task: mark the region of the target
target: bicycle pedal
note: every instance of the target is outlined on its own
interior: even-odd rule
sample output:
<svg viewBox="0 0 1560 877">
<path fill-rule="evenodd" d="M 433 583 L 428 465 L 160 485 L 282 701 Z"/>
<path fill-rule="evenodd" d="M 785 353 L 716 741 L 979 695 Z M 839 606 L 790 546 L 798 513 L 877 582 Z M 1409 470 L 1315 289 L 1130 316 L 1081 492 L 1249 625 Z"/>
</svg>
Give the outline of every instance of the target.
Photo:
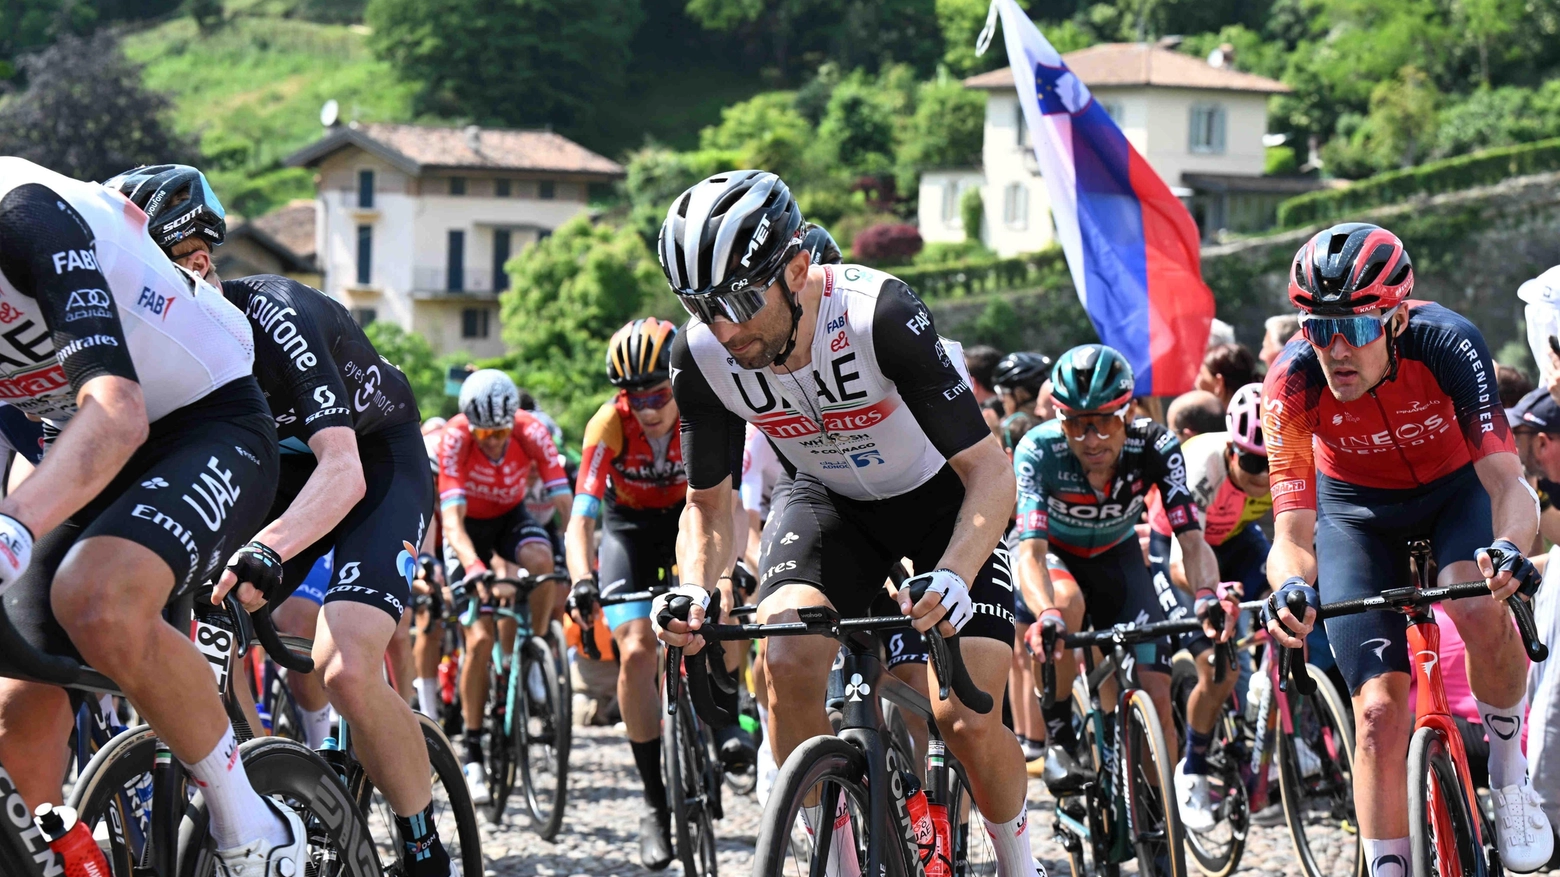
<svg viewBox="0 0 1560 877">
<path fill-rule="evenodd" d="M 1081 821 L 1087 816 L 1087 807 L 1082 797 L 1070 797 L 1061 799 L 1058 803 L 1058 806 L 1061 811 L 1070 817 Z"/>
</svg>

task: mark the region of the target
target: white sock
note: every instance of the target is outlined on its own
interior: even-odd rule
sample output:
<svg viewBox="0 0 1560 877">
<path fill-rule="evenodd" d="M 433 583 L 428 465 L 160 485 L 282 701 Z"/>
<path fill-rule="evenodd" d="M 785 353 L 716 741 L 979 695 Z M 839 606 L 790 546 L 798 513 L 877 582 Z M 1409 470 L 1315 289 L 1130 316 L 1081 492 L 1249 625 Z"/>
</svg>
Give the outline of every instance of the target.
<svg viewBox="0 0 1560 877">
<path fill-rule="evenodd" d="M 764 738 L 767 740 L 770 735 L 769 725 L 768 721 L 769 713 L 767 706 L 761 701 L 756 704 L 760 723 L 763 730 Z"/>
<path fill-rule="evenodd" d="M 849 816 L 848 798 L 841 794 L 836 810 L 833 837 L 831 841 L 829 861 L 826 871 L 827 877 L 860 877 L 861 869 L 856 852 L 856 844 Z M 822 805 L 803 807 L 803 818 L 809 832 L 816 837 L 816 826 L 821 820 Z"/>
<path fill-rule="evenodd" d="M 1497 708 L 1475 698 L 1475 700 L 1486 730 L 1490 749 L 1488 763 L 1491 787 L 1497 789 L 1523 782 L 1527 774 L 1528 762 L 1521 748 L 1522 738 L 1522 726 L 1527 710 L 1528 698 L 1524 695 L 1519 703 L 1509 708 Z"/>
<path fill-rule="evenodd" d="M 1362 838 L 1363 852 L 1369 868 L 1368 877 L 1408 877 L 1410 870 L 1409 866 L 1411 851 L 1409 837 L 1389 839 Z"/>
<path fill-rule="evenodd" d="M 992 841 L 998 865 L 997 877 L 1038 877 L 1038 871 L 1032 852 L 1030 838 L 1027 831 L 1027 805 L 1012 819 L 999 825 L 983 818 L 985 828 Z"/>
<path fill-rule="evenodd" d="M 430 678 L 416 678 L 414 685 L 418 698 L 420 712 L 431 717 L 438 717 L 441 703 L 438 680 L 435 676 Z"/>
<path fill-rule="evenodd" d="M 210 814 L 210 828 L 218 850 L 233 849 L 258 838 L 274 846 L 291 841 L 286 826 L 253 789 L 239 756 L 233 729 L 230 723 L 213 751 L 196 763 L 185 765 L 201 790 Z"/>
<path fill-rule="evenodd" d="M 299 708 L 301 718 L 307 746 L 312 749 L 318 749 L 322 747 L 326 738 L 329 734 L 331 725 L 331 708 L 328 702 L 324 707 L 316 711 Z"/>
</svg>

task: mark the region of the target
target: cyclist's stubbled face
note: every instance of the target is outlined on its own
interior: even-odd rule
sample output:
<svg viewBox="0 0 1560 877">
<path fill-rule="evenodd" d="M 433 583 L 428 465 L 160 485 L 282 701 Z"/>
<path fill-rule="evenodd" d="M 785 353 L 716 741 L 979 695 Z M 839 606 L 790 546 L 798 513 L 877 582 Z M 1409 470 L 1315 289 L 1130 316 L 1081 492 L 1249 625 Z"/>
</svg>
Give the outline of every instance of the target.
<svg viewBox="0 0 1560 877">
<path fill-rule="evenodd" d="M 717 320 L 707 325 L 710 331 L 740 366 L 746 369 L 757 369 L 769 366 L 789 341 L 791 333 L 791 313 L 778 280 L 766 290 L 764 307 L 750 320 L 740 323 Z M 807 280 L 811 257 L 803 249 L 795 255 L 785 268 L 785 280 L 790 289 L 799 296 Z M 806 349 L 809 339 L 798 337 L 798 348 Z"/>
<path fill-rule="evenodd" d="M 474 434 L 477 445 L 489 458 L 497 460 L 503 456 L 512 435 L 512 429 L 504 429 L 490 432 L 486 431 L 480 436 Z"/>
<path fill-rule="evenodd" d="M 1315 349 L 1330 390 L 1339 401 L 1348 403 L 1359 399 L 1386 376 L 1389 366 L 1387 335 L 1358 348 L 1350 346 L 1341 335 L 1335 335 L 1328 347 Z M 1402 309 L 1390 321 L 1389 333 L 1395 336 L 1401 334 L 1408 317 L 1407 309 Z M 1370 314 L 1378 316 L 1382 313 L 1381 309 L 1373 309 Z"/>
<path fill-rule="evenodd" d="M 1119 459 L 1126 440 L 1126 432 L 1123 421 L 1116 419 L 1123 427 L 1111 431 L 1110 437 L 1103 437 L 1094 429 L 1086 430 L 1082 439 L 1076 438 L 1064 428 L 1063 432 L 1070 449 L 1080 462 L 1087 475 L 1107 475 L 1111 473 Z"/>
<path fill-rule="evenodd" d="M 630 408 L 648 437 L 658 438 L 667 433 L 677 422 L 679 414 L 675 399 L 668 398 L 667 403 L 660 407 Z M 670 388 L 670 380 L 644 391 L 645 396 Z"/>
<path fill-rule="evenodd" d="M 1232 449 L 1226 453 L 1226 467 L 1229 477 L 1236 487 L 1248 496 L 1255 498 L 1260 498 L 1270 493 L 1270 476 L 1268 472 L 1254 473 L 1249 473 L 1239 467 L 1234 453 Z"/>
</svg>

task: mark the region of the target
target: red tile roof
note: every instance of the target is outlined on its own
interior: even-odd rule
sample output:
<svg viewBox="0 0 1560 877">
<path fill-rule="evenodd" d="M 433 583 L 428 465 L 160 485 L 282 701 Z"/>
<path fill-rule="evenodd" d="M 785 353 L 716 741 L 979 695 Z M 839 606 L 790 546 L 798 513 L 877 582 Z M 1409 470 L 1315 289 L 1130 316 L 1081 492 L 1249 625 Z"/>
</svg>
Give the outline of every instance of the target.
<svg viewBox="0 0 1560 877">
<path fill-rule="evenodd" d="M 617 179 L 625 174 L 622 166 L 553 131 L 493 129 L 474 126 L 456 128 L 367 122 L 335 128 L 329 135 L 291 155 L 285 162 L 291 166 L 308 166 L 351 144 L 380 155 L 414 174 L 430 168 L 482 169 L 547 172 Z"/>
<path fill-rule="evenodd" d="M 1064 54 L 1063 60 L 1071 71 L 1089 87 L 1153 86 L 1241 91 L 1273 94 L 1291 92 L 1289 87 L 1273 79 L 1227 68 L 1215 67 L 1196 57 L 1150 44 L 1136 43 L 1107 43 Z M 1004 68 L 964 79 L 964 86 L 979 89 L 1013 89 L 1014 83 L 1011 68 Z"/>
<path fill-rule="evenodd" d="M 315 255 L 316 202 L 312 199 L 294 200 L 287 205 L 250 221 L 251 225 L 268 235 L 278 243 L 305 260 L 312 260 Z"/>
</svg>

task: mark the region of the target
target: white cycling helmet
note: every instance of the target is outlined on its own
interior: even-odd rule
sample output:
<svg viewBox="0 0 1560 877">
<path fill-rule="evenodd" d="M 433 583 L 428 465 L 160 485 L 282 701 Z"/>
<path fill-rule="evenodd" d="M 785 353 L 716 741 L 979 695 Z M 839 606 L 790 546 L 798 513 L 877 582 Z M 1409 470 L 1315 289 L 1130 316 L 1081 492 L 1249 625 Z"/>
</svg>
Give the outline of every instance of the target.
<svg viewBox="0 0 1560 877">
<path fill-rule="evenodd" d="M 1234 445 L 1243 453 L 1267 456 L 1267 452 L 1261 424 L 1261 406 L 1262 384 L 1252 383 L 1239 388 L 1233 396 L 1228 407 L 1226 417 L 1226 428 Z"/>
<path fill-rule="evenodd" d="M 519 407 L 519 391 L 512 379 L 503 371 L 495 369 L 482 369 L 472 373 L 463 382 L 459 396 L 459 407 L 474 429 L 495 429 L 512 426 L 516 412 Z"/>
</svg>

